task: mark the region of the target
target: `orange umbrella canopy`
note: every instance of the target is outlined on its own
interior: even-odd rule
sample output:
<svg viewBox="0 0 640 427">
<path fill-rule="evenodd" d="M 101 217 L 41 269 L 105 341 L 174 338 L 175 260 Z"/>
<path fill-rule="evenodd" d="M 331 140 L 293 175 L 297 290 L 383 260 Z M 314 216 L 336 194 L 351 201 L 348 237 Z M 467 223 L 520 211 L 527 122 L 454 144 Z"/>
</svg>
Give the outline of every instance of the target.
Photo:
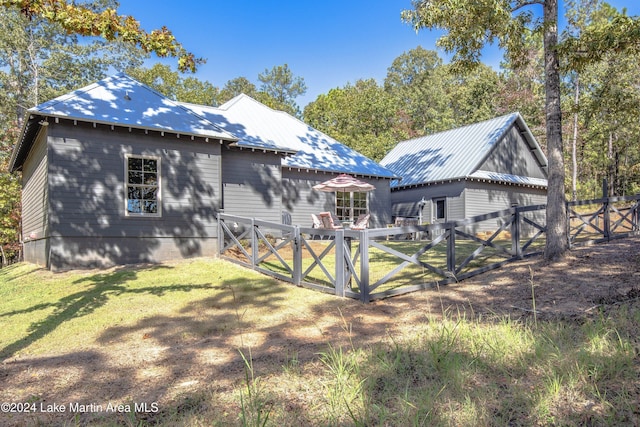
<svg viewBox="0 0 640 427">
<path fill-rule="evenodd" d="M 342 191 L 345 192 L 366 192 L 374 190 L 375 186 L 369 183 L 360 180 L 348 174 L 340 174 L 340 175 L 312 187 L 314 189 L 319 191 L 330 192 Z"/>
</svg>

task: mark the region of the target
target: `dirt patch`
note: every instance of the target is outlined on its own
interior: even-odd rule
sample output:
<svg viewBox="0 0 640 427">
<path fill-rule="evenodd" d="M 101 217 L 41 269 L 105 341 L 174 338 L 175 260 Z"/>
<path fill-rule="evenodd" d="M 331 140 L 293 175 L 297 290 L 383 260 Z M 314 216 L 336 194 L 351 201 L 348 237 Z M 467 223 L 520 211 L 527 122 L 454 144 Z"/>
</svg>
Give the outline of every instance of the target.
<svg viewBox="0 0 640 427">
<path fill-rule="evenodd" d="M 203 338 L 189 340 L 170 334 L 171 324 L 153 325 L 139 333 L 97 344 L 95 348 L 83 349 L 64 354 L 14 357 L 0 363 L 0 402 L 70 403 L 99 404 L 140 402 L 174 408 L 198 404 L 183 397 L 195 393 L 228 391 L 242 383 L 244 364 L 236 348 L 252 346 L 254 367 L 263 374 L 278 370 L 295 358 L 296 364 L 317 363 L 318 354 L 330 345 L 337 347 L 345 345 L 366 346 L 402 333 L 434 316 L 464 314 L 467 318 L 508 316 L 527 319 L 535 314 L 538 320 L 558 318 L 577 321 L 623 302 L 637 304 L 640 297 L 640 237 L 575 249 L 562 261 L 549 263 L 537 257 L 524 260 L 459 283 L 378 301 L 365 305 L 356 301 L 327 296 L 325 303 L 311 307 L 292 308 L 277 324 L 267 324 L 241 330 L 218 330 Z M 74 419 L 67 414 L 39 414 L 35 416 L 27 414 L 0 414 L 0 425 L 32 425 L 35 419 L 46 424 L 60 424 Z M 80 417 L 80 423 L 88 423 L 99 414 L 87 412 Z M 230 417 L 238 414 L 235 408 L 229 411 Z M 160 329 L 166 340 L 157 339 Z"/>
</svg>

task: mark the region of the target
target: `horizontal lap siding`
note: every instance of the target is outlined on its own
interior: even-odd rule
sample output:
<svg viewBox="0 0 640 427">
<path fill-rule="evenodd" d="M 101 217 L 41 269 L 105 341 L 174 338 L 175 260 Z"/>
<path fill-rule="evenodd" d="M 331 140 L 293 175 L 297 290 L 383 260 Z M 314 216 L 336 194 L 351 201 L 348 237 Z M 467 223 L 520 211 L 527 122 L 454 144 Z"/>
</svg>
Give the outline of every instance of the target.
<svg viewBox="0 0 640 427">
<path fill-rule="evenodd" d="M 22 227 L 24 246 L 24 260 L 43 266 L 47 266 L 48 243 L 48 199 L 47 176 L 47 148 L 46 129 L 39 134 L 33 148 L 25 162 L 22 177 L 23 182 L 22 199 Z"/>
<path fill-rule="evenodd" d="M 510 208 L 515 204 L 519 206 L 526 206 L 546 203 L 546 191 L 530 188 L 492 184 L 488 184 L 482 185 L 478 183 L 471 183 L 465 193 L 467 214 L 467 217 L 478 215 Z"/>
<path fill-rule="evenodd" d="M 467 217 L 471 217 L 510 208 L 514 205 L 523 206 L 537 205 L 546 203 L 546 191 L 540 189 L 492 184 L 470 183 L 469 187 L 465 192 Z M 495 220 L 484 222 L 478 225 L 478 231 L 491 231 L 496 229 L 500 224 L 500 220 L 496 219 Z M 544 212 L 540 211 L 535 218 L 538 222 L 542 221 L 544 216 Z"/>
<path fill-rule="evenodd" d="M 24 212 L 22 218 L 23 240 L 27 240 L 46 237 L 47 233 L 47 223 L 48 193 L 46 184 L 47 180 L 47 155 L 46 132 L 42 132 L 39 136 L 33 148 L 25 162 L 22 179 L 23 181 L 22 204 Z"/>
<path fill-rule="evenodd" d="M 163 138 L 159 133 L 115 128 L 99 125 L 95 128 L 87 124 L 72 125 L 65 122 L 50 125 L 49 181 L 51 206 L 51 234 L 65 238 L 67 243 L 79 252 L 93 253 L 97 263 L 122 263 L 159 260 L 175 258 L 174 252 L 186 256 L 215 254 L 206 249 L 217 236 L 216 214 L 220 204 L 219 178 L 220 172 L 220 146 L 218 142 L 208 142 L 167 134 Z M 161 217 L 137 217 L 125 215 L 125 154 L 155 156 L 161 158 Z M 59 260 L 68 260 L 74 253 L 59 245 L 56 249 Z M 141 238 L 142 245 L 132 245 L 128 238 Z"/>
<path fill-rule="evenodd" d="M 284 169 L 283 174 L 283 190 L 282 203 L 283 209 L 290 213 L 292 218 L 292 224 L 304 226 L 311 226 L 312 222 L 311 215 L 326 211 L 335 213 L 335 193 L 313 190 L 313 186 L 333 178 L 339 174 L 323 173 L 318 173 L 311 171 Z M 359 180 L 367 182 L 375 186 L 375 190 L 368 193 L 368 206 L 371 217 L 369 227 L 382 227 L 391 220 L 389 179 L 385 179 L 358 177 Z"/>
<path fill-rule="evenodd" d="M 394 216 L 409 217 L 419 217 L 419 211 L 418 203 L 424 198 L 427 203 L 423 211 L 423 221 L 431 223 L 435 221 L 435 205 L 434 200 L 443 198 L 446 199 L 446 220 L 449 221 L 461 219 L 465 218 L 463 193 L 464 187 L 464 182 L 454 182 L 442 184 L 416 187 L 392 192 L 391 195 Z"/>
<path fill-rule="evenodd" d="M 282 191 L 281 166 L 281 156 L 270 152 L 230 149 L 225 148 L 222 152 L 222 184 L 224 213 L 234 215 L 259 218 L 269 221 L 280 222 L 282 205 L 281 200 Z"/>
<path fill-rule="evenodd" d="M 368 179 L 362 178 L 376 187 L 376 189 L 369 193 L 369 210 L 371 214 L 370 227 L 375 228 L 384 227 L 392 221 L 391 206 L 390 180 L 386 179 Z"/>
<path fill-rule="evenodd" d="M 313 186 L 332 178 L 337 175 L 285 169 L 283 171 L 283 186 L 282 205 L 284 210 L 291 214 L 292 224 L 307 227 L 312 226 L 312 219 L 311 214 L 317 214 L 321 212 L 335 212 L 335 194 L 313 190 Z"/>
</svg>

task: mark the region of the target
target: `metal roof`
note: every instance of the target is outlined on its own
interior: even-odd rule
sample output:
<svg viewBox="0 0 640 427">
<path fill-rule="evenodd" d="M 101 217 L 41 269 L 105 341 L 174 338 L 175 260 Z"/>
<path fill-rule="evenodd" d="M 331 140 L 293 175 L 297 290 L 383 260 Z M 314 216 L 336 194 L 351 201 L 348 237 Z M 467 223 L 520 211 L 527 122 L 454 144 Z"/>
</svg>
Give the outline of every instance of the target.
<svg viewBox="0 0 640 427">
<path fill-rule="evenodd" d="M 187 108 L 215 123 L 221 128 L 240 139 L 233 145 L 246 148 L 266 148 L 296 153 L 283 159 L 282 166 L 287 167 L 316 170 L 376 177 L 395 178 L 400 177 L 391 171 L 327 135 L 315 129 L 285 112 L 274 110 L 246 95 L 241 94 L 219 107 L 211 107 L 188 104 L 181 104 Z"/>
<path fill-rule="evenodd" d="M 496 118 L 454 129 L 401 142 L 382 159 L 380 164 L 394 171 L 402 180 L 392 181 L 391 186 L 395 188 L 456 179 L 477 178 L 520 184 L 546 186 L 546 180 L 536 180 L 535 184 L 526 180 L 530 178 L 492 172 L 487 174 L 477 170 L 493 148 L 509 130 L 515 122 L 542 168 L 546 167 L 546 159 L 537 142 L 519 113 L 513 113 Z"/>
<path fill-rule="evenodd" d="M 219 128 L 214 124 L 186 109 L 157 92 L 123 73 L 120 73 L 44 103 L 28 110 L 30 114 L 71 119 L 177 133 L 187 135 L 216 138 L 234 141 L 235 137 Z"/>
<path fill-rule="evenodd" d="M 297 119 L 284 112 L 274 110 L 245 95 L 239 95 L 218 108 L 175 102 L 123 73 L 120 73 L 44 103 L 28 110 L 29 118 L 25 123 L 21 137 L 12 154 L 10 169 L 15 170 L 20 168 L 40 127 L 40 121 L 49 117 L 75 120 L 168 132 L 227 140 L 242 148 L 259 149 L 286 153 L 291 155 L 283 158 L 282 165 L 286 167 L 389 178 L 399 178 L 393 172 Z"/>
</svg>

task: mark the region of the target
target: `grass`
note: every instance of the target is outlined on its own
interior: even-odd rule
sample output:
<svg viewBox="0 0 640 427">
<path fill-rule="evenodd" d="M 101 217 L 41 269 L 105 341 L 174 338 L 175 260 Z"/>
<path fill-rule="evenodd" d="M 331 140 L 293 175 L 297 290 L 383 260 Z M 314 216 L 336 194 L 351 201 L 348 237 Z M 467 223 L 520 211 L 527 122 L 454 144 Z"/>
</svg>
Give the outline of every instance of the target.
<svg viewBox="0 0 640 427">
<path fill-rule="evenodd" d="M 375 343 L 360 343 L 343 313 L 370 307 L 281 283 L 220 260 L 199 259 L 162 265 L 120 268 L 105 271 L 52 273 L 22 263 L 0 270 L 0 357 L 4 362 L 33 356 L 30 369 L 55 356 L 92 351 L 107 355 L 118 346 L 136 346 L 147 334 L 166 354 L 182 351 L 188 365 L 204 364 L 215 380 L 163 400 L 160 412 L 152 414 L 100 415 L 90 420 L 92 425 L 406 425 L 453 426 L 552 425 L 637 425 L 640 421 L 638 379 L 640 368 L 638 328 L 640 309 L 637 303 L 619 304 L 579 321 L 538 319 L 530 322 L 507 318 L 484 318 L 459 312 L 417 313 L 417 320 L 404 331 L 383 333 Z M 221 342 L 215 353 L 217 358 L 226 350 L 239 360 L 238 369 L 229 371 L 224 361 L 210 362 L 200 354 L 184 350 L 211 341 Z M 298 345 L 270 356 L 269 338 L 257 343 L 254 335 L 275 336 L 284 329 L 299 331 Z M 46 396 L 23 395 L 20 389 L 7 390 L 1 386 L 1 398 L 52 400 Z M 335 327 L 329 329 L 317 308 L 330 308 L 339 313 Z M 132 373 L 128 387 L 146 383 L 141 374 L 152 367 L 147 362 Z M 317 350 L 308 356 L 303 345 L 315 332 Z M 68 414 L 63 422 L 83 424 L 86 419 Z M 163 383 L 175 380 L 157 378 L 158 390 L 169 394 Z M 98 381 L 99 377 L 86 376 L 83 381 Z M 169 369 L 161 360 L 155 368 Z M 101 369 L 91 365 L 86 370 Z"/>
</svg>

